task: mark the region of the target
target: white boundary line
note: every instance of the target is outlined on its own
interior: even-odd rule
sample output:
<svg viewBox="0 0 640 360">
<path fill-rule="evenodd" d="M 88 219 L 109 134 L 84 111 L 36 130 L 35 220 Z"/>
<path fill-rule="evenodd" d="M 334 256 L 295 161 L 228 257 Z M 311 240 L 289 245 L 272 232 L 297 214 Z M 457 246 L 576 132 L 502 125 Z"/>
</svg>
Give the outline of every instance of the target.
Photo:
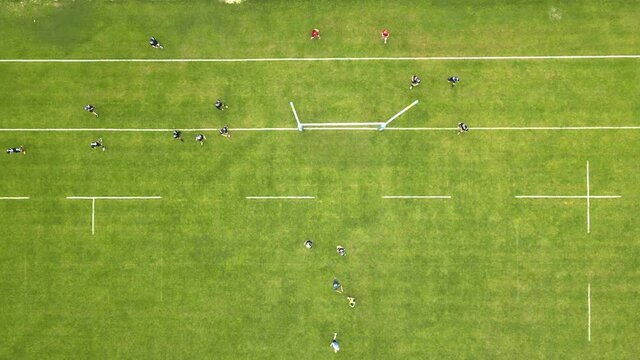
<svg viewBox="0 0 640 360">
<path fill-rule="evenodd" d="M 382 198 L 387 199 L 451 199 L 451 196 L 382 196 Z"/>
<path fill-rule="evenodd" d="M 327 126 L 334 126 L 338 127 L 343 126 L 364 126 L 381 125 L 384 123 L 380 122 L 344 122 L 342 123 L 302 123 L 301 126 L 302 124 L 305 128 L 308 126 L 314 127 Z"/>
<path fill-rule="evenodd" d="M 559 127 L 549 126 L 531 126 L 529 127 L 474 127 L 470 130 L 477 131 L 555 131 L 564 130 L 562 131 L 571 130 L 640 130 L 640 126 L 563 126 Z M 386 130 L 407 131 L 447 131 L 458 130 L 457 128 L 441 127 L 393 127 Z"/>
<path fill-rule="evenodd" d="M 98 199 L 107 200 L 132 200 L 155 199 L 161 199 L 161 196 L 71 196 L 65 198 L 75 200 L 94 200 Z"/>
<path fill-rule="evenodd" d="M 598 130 L 640 130 L 640 126 L 577 126 L 573 127 L 474 127 L 470 130 L 477 131 L 575 131 Z M 0 128 L 0 132 L 170 132 L 176 129 L 142 128 Z M 458 128 L 440 127 L 389 127 L 384 130 L 403 131 L 456 131 Z M 273 128 L 231 128 L 230 131 L 295 131 L 299 130 L 298 128 L 286 127 L 275 127 Z M 320 129 L 314 127 L 309 130 L 379 130 L 374 128 L 342 128 L 336 127 L 334 128 L 326 128 Z M 190 132 L 218 131 L 218 128 L 188 128 L 181 131 Z"/>
<path fill-rule="evenodd" d="M 577 59 L 635 59 L 640 58 L 640 55 L 630 54 L 625 55 L 551 55 L 529 56 L 445 56 L 423 57 L 322 57 L 311 58 L 303 57 L 279 58 L 180 58 L 158 59 L 142 59 L 138 58 L 120 59 L 0 59 L 0 63 L 111 63 L 118 62 L 141 63 L 153 63 L 176 62 L 180 63 L 193 62 L 209 62 L 216 63 L 239 62 L 280 62 L 303 61 L 414 61 L 418 60 L 423 61 L 439 61 L 448 60 L 459 61 L 482 60 L 559 60 L 568 59 L 572 60 Z"/>
<path fill-rule="evenodd" d="M 379 131 L 379 128 L 375 127 L 311 127 L 309 128 L 305 127 L 304 130 L 310 130 L 331 131 L 335 131 L 339 130 L 350 131 L 370 131 L 372 130 Z"/>
<path fill-rule="evenodd" d="M 160 251 L 161 255 L 160 260 L 161 281 L 160 288 L 160 297 L 161 303 L 163 300 L 163 258 L 163 247 L 162 242 L 160 246 Z"/>
<path fill-rule="evenodd" d="M 541 195 L 521 195 L 519 196 L 515 196 L 515 198 L 523 199 L 527 198 L 534 199 L 548 198 L 563 199 L 614 199 L 622 198 L 622 196 L 614 195 L 590 195 L 586 196 L 582 195 L 576 196 L 561 196 Z"/>
<path fill-rule="evenodd" d="M 175 128 L 170 129 L 148 128 L 73 128 L 0 128 L 0 132 L 172 132 Z M 296 128 L 231 128 L 232 131 L 294 131 L 299 130 Z M 180 130 L 187 132 L 216 131 L 219 131 L 219 128 L 188 128 Z"/>
<path fill-rule="evenodd" d="M 260 200 L 261 198 L 262 200 L 269 199 L 315 199 L 315 197 L 313 196 L 247 196 L 246 199 Z"/>
<path fill-rule="evenodd" d="M 586 166 L 586 173 L 587 193 L 587 198 L 586 196 L 587 204 L 587 232 L 589 235 L 590 231 L 590 187 L 589 166 L 589 162 L 587 159 Z"/>
<path fill-rule="evenodd" d="M 591 342 L 591 290 L 590 283 L 588 283 L 588 341 Z"/>
<path fill-rule="evenodd" d="M 0 197 L 0 200 L 26 200 L 31 199 L 28 197 Z"/>
<path fill-rule="evenodd" d="M 636 130 L 640 129 L 640 126 L 575 126 L 553 127 L 538 127 L 532 126 L 534 127 L 475 127 L 471 130 L 489 131 L 493 131 L 504 130 L 510 131 L 545 130 Z"/>
</svg>

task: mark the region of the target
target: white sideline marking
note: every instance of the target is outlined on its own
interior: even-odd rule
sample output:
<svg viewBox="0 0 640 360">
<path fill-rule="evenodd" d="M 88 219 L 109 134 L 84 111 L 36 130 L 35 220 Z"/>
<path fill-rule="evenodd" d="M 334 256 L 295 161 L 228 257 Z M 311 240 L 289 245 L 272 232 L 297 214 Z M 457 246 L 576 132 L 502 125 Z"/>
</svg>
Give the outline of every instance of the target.
<svg viewBox="0 0 640 360">
<path fill-rule="evenodd" d="M 136 200 L 159 199 L 163 198 L 159 196 L 69 196 L 65 199 L 76 200 L 92 200 L 91 230 L 92 235 L 96 234 L 95 233 L 95 206 L 96 200 Z"/>
<path fill-rule="evenodd" d="M 586 166 L 586 172 L 587 192 L 587 233 L 590 233 L 590 188 L 589 167 L 589 162 L 587 159 Z"/>
<path fill-rule="evenodd" d="M 162 242 L 160 248 L 161 256 L 160 260 L 161 276 L 160 297 L 161 303 L 163 300 L 163 249 Z"/>
<path fill-rule="evenodd" d="M 0 200 L 26 200 L 31 199 L 28 197 L 0 197 Z"/>
<path fill-rule="evenodd" d="M 591 292 L 590 283 L 588 283 L 588 341 L 591 342 Z"/>
<path fill-rule="evenodd" d="M 387 130 L 404 131 L 455 131 L 460 130 L 456 127 L 457 128 L 441 127 L 393 127 L 389 128 L 386 128 L 385 131 Z M 473 128 L 474 130 L 478 128 Z"/>
<path fill-rule="evenodd" d="M 521 198 L 519 199 L 528 198 L 536 199 L 545 198 L 570 199 L 613 199 L 622 198 L 622 196 L 614 195 L 589 195 L 569 196 L 571 195 L 566 196 L 538 195 L 521 195 L 519 196 L 515 196 L 515 198 Z"/>
<path fill-rule="evenodd" d="M 622 198 L 622 196 L 616 195 L 590 195 L 590 179 L 589 162 L 587 159 L 586 166 L 586 174 L 587 190 L 586 195 L 518 195 L 514 198 L 521 199 L 544 199 L 548 198 L 553 199 L 587 199 L 587 234 L 591 233 L 590 232 L 590 207 L 591 199 L 617 199 Z"/>
<path fill-rule="evenodd" d="M 382 198 L 387 199 L 451 199 L 451 196 L 382 196 Z"/>
<path fill-rule="evenodd" d="M 232 131 L 295 131 L 300 130 L 297 128 L 235 128 L 231 129 L 228 130 Z M 220 129 L 203 130 L 205 129 L 188 129 L 184 131 L 216 131 Z"/>
<path fill-rule="evenodd" d="M 598 130 L 640 130 L 640 126 L 576 126 L 574 127 L 472 127 L 471 131 L 575 131 Z M 176 129 L 140 128 L 0 128 L 0 132 L 171 132 Z M 456 131 L 458 128 L 450 127 L 389 127 L 384 130 L 403 131 Z M 288 128 L 275 127 L 273 128 L 230 128 L 229 131 L 297 131 L 299 128 Z M 322 129 L 312 128 L 309 130 L 379 130 L 375 128 L 340 128 L 339 127 Z M 181 131 L 190 132 L 219 131 L 219 128 L 188 128 Z"/>
<path fill-rule="evenodd" d="M 565 126 L 563 127 L 475 127 L 471 129 L 473 130 L 488 131 L 507 130 L 525 131 L 526 130 L 636 130 L 640 129 L 640 126 Z"/>
<path fill-rule="evenodd" d="M 317 126 L 315 127 L 322 126 L 359 126 L 376 125 L 380 125 L 384 123 L 382 122 L 354 122 L 348 123 L 344 122 L 346 123 L 302 123 L 301 125 L 306 127 L 307 126 Z"/>
<path fill-rule="evenodd" d="M 383 126 L 385 127 L 389 124 L 394 120 L 410 109 L 412 107 L 419 103 L 419 100 L 415 100 L 414 102 L 409 105 L 393 116 L 385 122 Z"/>
<path fill-rule="evenodd" d="M 555 59 L 559 60 L 566 59 L 633 59 L 640 58 L 640 55 L 629 54 L 627 55 L 569 55 L 525 56 L 445 56 L 423 57 L 328 57 L 322 58 L 318 57 L 314 58 L 299 57 L 283 58 L 182 58 L 160 59 L 137 59 L 133 58 L 127 59 L 0 59 L 0 63 L 103 63 L 126 62 L 136 63 L 191 62 L 261 62 L 316 61 L 413 61 L 419 60 L 426 61 L 435 61 L 452 60 L 456 61 L 485 60 L 551 60 Z"/>
<path fill-rule="evenodd" d="M 317 127 L 313 127 L 309 128 L 304 128 L 304 130 L 319 130 L 330 131 L 334 130 L 353 131 L 357 131 L 366 130 L 370 131 L 373 130 L 378 131 L 379 129 L 378 128 L 368 127 Z"/>
<path fill-rule="evenodd" d="M 67 199 L 78 200 L 87 200 L 91 199 L 96 200 L 96 199 L 111 200 L 124 200 L 147 199 L 160 199 L 163 197 L 159 196 L 92 196 L 69 196 L 71 197 L 66 197 Z"/>
<path fill-rule="evenodd" d="M 68 128 L 13 128 L 15 129 L 7 128 L 0 128 L 0 132 L 172 132 L 176 128 L 169 129 L 147 128 Z M 293 131 L 298 130 L 297 128 L 232 128 L 233 131 Z M 191 128 L 189 129 L 183 129 L 181 130 L 187 132 L 210 131 L 219 131 L 219 128 Z"/>
<path fill-rule="evenodd" d="M 249 196 L 245 198 L 248 199 L 315 199 L 315 197 L 313 196 Z"/>
<path fill-rule="evenodd" d="M 540 127 L 533 126 L 531 127 L 474 127 L 470 130 L 477 131 L 542 131 L 575 130 L 640 130 L 640 126 L 582 126 L 544 127 L 540 126 Z M 441 127 L 397 127 L 393 128 L 388 128 L 385 130 L 412 131 L 445 131 L 458 130 L 457 128 Z"/>
</svg>

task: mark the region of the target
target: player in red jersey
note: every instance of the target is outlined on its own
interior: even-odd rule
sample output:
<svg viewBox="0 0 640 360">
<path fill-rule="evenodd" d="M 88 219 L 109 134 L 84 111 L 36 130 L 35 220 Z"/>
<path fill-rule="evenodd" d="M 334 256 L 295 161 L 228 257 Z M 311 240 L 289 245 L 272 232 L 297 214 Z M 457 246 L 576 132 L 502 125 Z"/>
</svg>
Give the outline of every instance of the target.
<svg viewBox="0 0 640 360">
<path fill-rule="evenodd" d="M 318 39 L 320 39 L 320 30 L 315 28 L 311 30 L 311 40 Z"/>
<path fill-rule="evenodd" d="M 384 28 L 381 32 L 381 36 L 384 42 L 384 44 L 386 44 L 389 37 L 389 31 L 385 29 Z"/>
</svg>

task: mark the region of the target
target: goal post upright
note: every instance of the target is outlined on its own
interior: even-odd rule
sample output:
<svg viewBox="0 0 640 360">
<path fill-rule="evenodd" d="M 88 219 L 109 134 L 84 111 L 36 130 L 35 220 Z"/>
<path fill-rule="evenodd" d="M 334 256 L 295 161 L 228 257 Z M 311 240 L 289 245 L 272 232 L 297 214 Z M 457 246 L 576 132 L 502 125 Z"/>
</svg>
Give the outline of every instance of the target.
<svg viewBox="0 0 640 360">
<path fill-rule="evenodd" d="M 409 105 L 393 116 L 385 122 L 380 125 L 378 129 L 379 131 L 383 131 L 390 123 L 414 106 L 419 103 L 419 100 L 415 100 L 414 102 Z"/>
<path fill-rule="evenodd" d="M 303 131 L 304 129 L 304 128 L 299 119 L 299 117 L 294 106 L 293 102 L 291 102 L 289 103 L 296 121 L 298 131 Z"/>
</svg>

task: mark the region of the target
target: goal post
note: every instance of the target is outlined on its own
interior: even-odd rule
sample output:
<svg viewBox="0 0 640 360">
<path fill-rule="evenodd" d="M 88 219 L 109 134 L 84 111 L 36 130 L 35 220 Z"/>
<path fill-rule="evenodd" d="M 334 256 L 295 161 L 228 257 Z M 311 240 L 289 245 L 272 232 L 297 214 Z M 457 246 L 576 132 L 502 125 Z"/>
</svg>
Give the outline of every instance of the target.
<svg viewBox="0 0 640 360">
<path fill-rule="evenodd" d="M 305 123 L 301 121 L 294 106 L 293 102 L 289 103 L 296 122 L 298 131 L 311 130 L 375 130 L 382 131 L 393 121 L 418 103 L 420 101 L 416 100 L 386 121 L 382 122 L 345 122 L 317 123 L 319 122 L 311 123 Z"/>
<path fill-rule="evenodd" d="M 293 102 L 291 102 L 289 103 L 296 121 L 298 130 L 301 131 L 305 130 L 300 122 L 299 117 L 294 106 Z"/>
<path fill-rule="evenodd" d="M 393 121 L 414 106 L 419 103 L 419 100 L 415 100 L 414 102 L 409 105 L 393 116 L 385 122 L 380 125 L 379 130 L 382 131 Z"/>
</svg>

